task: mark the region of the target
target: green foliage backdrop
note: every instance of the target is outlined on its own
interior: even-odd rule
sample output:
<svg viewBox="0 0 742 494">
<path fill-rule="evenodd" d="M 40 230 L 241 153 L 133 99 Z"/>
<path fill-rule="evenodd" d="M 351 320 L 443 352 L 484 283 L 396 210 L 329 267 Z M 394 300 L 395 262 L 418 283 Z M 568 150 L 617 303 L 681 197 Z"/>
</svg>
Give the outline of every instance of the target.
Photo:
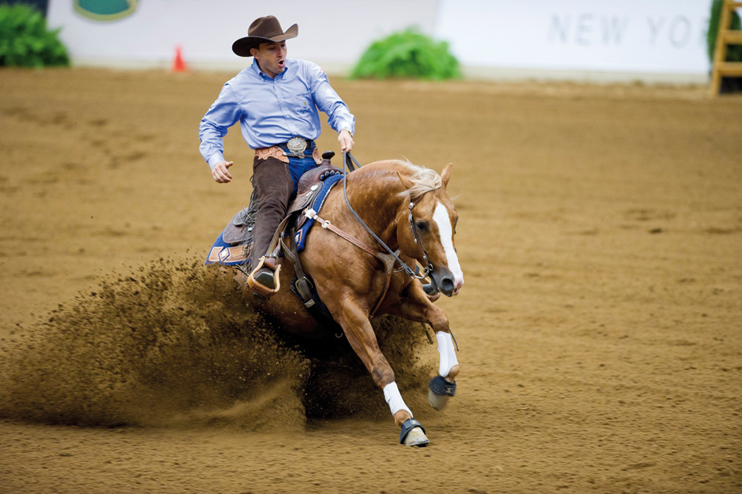
<svg viewBox="0 0 742 494">
<path fill-rule="evenodd" d="M 707 48 L 709 59 L 713 61 L 715 51 L 722 5 L 724 0 L 712 0 L 711 13 L 709 23 L 709 28 L 707 34 Z M 726 61 L 737 62 L 742 62 L 742 45 L 727 45 Z M 731 29 L 736 30 L 742 29 L 742 24 L 739 16 L 736 11 L 732 11 Z"/>
<path fill-rule="evenodd" d="M 413 29 L 409 29 L 391 35 L 383 39 L 373 42 L 363 55 L 351 73 L 351 78 L 374 78 L 378 79 L 393 78 L 411 78 L 441 80 L 461 77 L 458 60 L 448 51 L 448 42 L 437 42 Z"/>
<path fill-rule="evenodd" d="M 38 67 L 49 66 L 69 66 L 69 58 L 66 47 L 58 40 L 58 30 L 48 31 L 46 24 L 46 18 L 37 10 L 27 5 L 0 5 L 0 66 Z"/>
</svg>

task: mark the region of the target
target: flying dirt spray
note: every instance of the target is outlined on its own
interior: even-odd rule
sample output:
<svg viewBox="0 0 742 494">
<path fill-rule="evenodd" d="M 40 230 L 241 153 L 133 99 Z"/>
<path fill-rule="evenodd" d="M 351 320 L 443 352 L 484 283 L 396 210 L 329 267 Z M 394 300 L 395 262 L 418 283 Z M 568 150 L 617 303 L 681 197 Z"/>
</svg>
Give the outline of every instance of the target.
<svg viewBox="0 0 742 494">
<path fill-rule="evenodd" d="M 344 339 L 333 338 L 310 344 L 282 338 L 280 329 L 245 303 L 240 286 L 217 268 L 205 268 L 200 261 L 159 260 L 139 269 L 135 274 L 113 275 L 94 290 L 83 293 L 29 328 L 19 328 L 0 353 L 0 417 L 48 423 L 107 426 L 128 425 L 179 426 L 227 424 L 256 431 L 280 423 L 282 428 L 303 428 L 307 418 L 357 417 L 386 419 L 388 411 L 365 368 Z M 411 403 L 424 406 L 427 381 L 434 368 L 419 359 L 419 347 L 427 342 L 423 326 L 387 316 L 373 324 L 385 355 L 398 373 L 400 386 L 409 389 Z"/>
</svg>

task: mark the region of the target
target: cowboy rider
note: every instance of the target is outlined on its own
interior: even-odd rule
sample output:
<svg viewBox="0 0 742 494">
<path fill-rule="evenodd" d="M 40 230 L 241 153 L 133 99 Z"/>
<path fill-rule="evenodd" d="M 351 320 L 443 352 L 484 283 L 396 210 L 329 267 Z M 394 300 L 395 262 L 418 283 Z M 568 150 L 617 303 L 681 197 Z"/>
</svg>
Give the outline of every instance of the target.
<svg viewBox="0 0 742 494">
<path fill-rule="evenodd" d="M 253 234 L 251 265 L 253 270 L 247 281 L 253 292 L 267 297 L 275 293 L 277 284 L 274 278 L 276 262 L 272 252 L 267 252 L 274 232 L 285 215 L 301 175 L 322 162 L 314 140 L 320 136 L 321 128 L 318 110 L 327 114 L 329 126 L 338 132 L 338 140 L 343 151 L 350 151 L 354 143 L 355 118 L 330 84 L 323 70 L 311 61 L 287 58 L 286 40 L 298 36 L 297 23 L 284 32 L 275 16 L 259 17 L 250 25 L 247 36 L 236 40 L 232 46 L 233 53 L 242 57 L 253 57 L 253 63 L 224 85 L 219 96 L 203 117 L 199 126 L 200 152 L 210 166 L 213 179 L 218 183 L 228 183 L 233 179 L 228 169 L 234 164 L 224 158 L 223 138 L 229 128 L 239 121 L 244 139 L 255 152 L 252 181 L 260 203 Z"/>
</svg>

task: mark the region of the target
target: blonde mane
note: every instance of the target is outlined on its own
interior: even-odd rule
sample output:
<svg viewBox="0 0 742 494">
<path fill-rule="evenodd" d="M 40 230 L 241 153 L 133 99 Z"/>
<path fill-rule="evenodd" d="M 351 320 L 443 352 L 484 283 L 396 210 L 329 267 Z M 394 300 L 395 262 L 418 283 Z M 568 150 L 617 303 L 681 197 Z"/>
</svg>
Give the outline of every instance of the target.
<svg viewBox="0 0 742 494">
<path fill-rule="evenodd" d="M 407 177 L 414 183 L 414 186 L 400 194 L 410 194 L 410 199 L 414 202 L 427 192 L 436 190 L 442 187 L 442 180 L 438 173 L 433 170 L 420 165 L 414 164 L 408 161 L 398 161 L 396 162 L 408 171 L 410 175 Z"/>
</svg>

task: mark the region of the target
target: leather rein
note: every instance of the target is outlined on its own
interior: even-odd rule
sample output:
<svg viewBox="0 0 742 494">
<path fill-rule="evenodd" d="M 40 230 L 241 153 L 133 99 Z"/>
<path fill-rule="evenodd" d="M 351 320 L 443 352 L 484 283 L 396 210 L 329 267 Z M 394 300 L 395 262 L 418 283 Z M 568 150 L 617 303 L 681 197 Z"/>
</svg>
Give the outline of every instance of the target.
<svg viewBox="0 0 742 494">
<path fill-rule="evenodd" d="M 426 265 L 422 273 L 419 274 L 419 268 L 414 270 L 403 261 L 386 243 L 382 241 L 360 217 L 351 206 L 347 194 L 347 177 L 349 173 L 361 167 L 360 163 L 347 151 L 343 151 L 343 163 L 344 167 L 343 188 L 344 197 L 348 208 L 357 220 L 364 228 L 388 253 L 400 266 L 399 271 L 404 271 L 413 279 L 421 280 L 429 276 L 434 269 L 434 265 L 430 261 L 428 256 L 419 239 L 419 233 L 414 221 L 412 212 L 414 208 L 420 201 L 422 197 L 416 202 L 410 202 L 408 218 L 415 242 L 418 246 L 425 261 Z M 430 279 L 433 285 L 438 290 L 431 275 Z M 369 249 L 359 245 L 363 249 L 368 251 Z"/>
<path fill-rule="evenodd" d="M 379 252 L 368 246 L 363 242 L 332 224 L 329 220 L 322 219 L 313 209 L 304 210 L 302 214 L 318 222 L 323 229 L 329 230 L 382 262 L 385 268 L 386 280 L 384 291 L 370 314 L 373 317 L 383 301 L 391 284 L 391 279 L 395 264 L 399 262 L 400 268 L 396 272 L 404 271 L 413 279 L 421 280 L 427 277 L 432 273 L 434 266 L 431 262 L 419 239 L 419 234 L 412 213 L 413 209 L 420 201 L 410 202 L 408 218 L 415 242 L 419 247 L 427 267 L 420 274 L 418 269 L 414 270 L 409 266 L 384 242 L 380 239 L 352 208 L 347 195 L 347 177 L 349 173 L 361 167 L 360 163 L 348 152 L 343 152 L 344 171 L 343 182 L 343 193 L 348 208 L 356 219 L 364 228 L 388 253 Z M 430 276 L 431 284 L 430 283 L 431 292 L 425 291 L 430 294 L 437 292 L 438 288 L 432 276 Z"/>
</svg>

